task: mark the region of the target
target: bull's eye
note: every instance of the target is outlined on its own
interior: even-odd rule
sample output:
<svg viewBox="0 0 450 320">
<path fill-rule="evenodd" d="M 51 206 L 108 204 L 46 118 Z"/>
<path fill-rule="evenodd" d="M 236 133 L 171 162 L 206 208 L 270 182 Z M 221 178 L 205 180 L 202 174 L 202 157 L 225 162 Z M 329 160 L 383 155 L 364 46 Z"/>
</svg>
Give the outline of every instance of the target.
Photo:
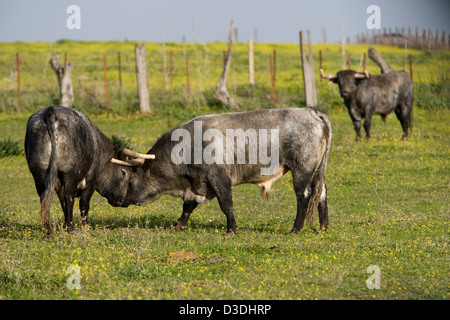
<svg viewBox="0 0 450 320">
<path fill-rule="evenodd" d="M 123 179 L 124 177 L 125 179 L 127 175 L 127 171 L 123 169 L 121 171 Z"/>
<path fill-rule="evenodd" d="M 133 174 L 130 178 L 130 182 L 134 180 L 135 176 Z"/>
</svg>

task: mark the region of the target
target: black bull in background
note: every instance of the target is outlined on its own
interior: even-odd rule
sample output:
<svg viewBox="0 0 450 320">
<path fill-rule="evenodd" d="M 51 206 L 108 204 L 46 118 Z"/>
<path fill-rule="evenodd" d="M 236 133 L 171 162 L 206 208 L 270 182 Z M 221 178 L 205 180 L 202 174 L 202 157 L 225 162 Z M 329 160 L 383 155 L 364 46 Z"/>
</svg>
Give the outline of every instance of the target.
<svg viewBox="0 0 450 320">
<path fill-rule="evenodd" d="M 370 131 L 372 116 L 379 113 L 384 121 L 386 116 L 393 111 L 394 111 L 401 124 L 403 132 L 402 139 L 407 138 L 412 129 L 413 115 L 413 84 L 411 79 L 407 73 L 403 71 L 394 71 L 377 75 L 369 74 L 366 70 L 363 74 L 350 70 L 339 71 L 335 74 L 324 75 L 321 68 L 321 76 L 339 85 L 339 90 L 353 122 L 357 141 L 361 139 L 360 127 L 362 119 L 365 119 L 364 124 L 367 139 L 370 139 Z"/>
<path fill-rule="evenodd" d="M 154 158 L 149 155 L 139 154 L 127 149 L 121 149 L 119 145 L 114 145 L 90 120 L 84 113 L 73 109 L 62 107 L 48 107 L 37 112 L 30 117 L 27 123 L 25 142 L 25 152 L 29 168 L 34 178 L 36 187 L 41 203 L 40 217 L 47 234 L 51 234 L 53 229 L 50 220 L 50 206 L 52 202 L 54 190 L 57 192 L 65 217 L 65 226 L 69 231 L 73 229 L 73 223 L 72 216 L 75 197 L 80 197 L 81 224 L 86 226 L 90 200 L 96 189 L 102 196 L 107 198 L 110 204 L 119 205 L 123 202 L 126 195 L 129 180 L 132 176 L 132 170 L 129 166 L 143 165 L 144 159 Z"/>
</svg>

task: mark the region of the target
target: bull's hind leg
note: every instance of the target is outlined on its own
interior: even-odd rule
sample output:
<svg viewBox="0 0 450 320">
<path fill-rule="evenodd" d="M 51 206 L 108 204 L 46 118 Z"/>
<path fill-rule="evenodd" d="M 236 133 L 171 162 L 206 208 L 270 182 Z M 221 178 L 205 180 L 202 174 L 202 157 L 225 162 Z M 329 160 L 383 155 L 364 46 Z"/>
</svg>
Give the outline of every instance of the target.
<svg viewBox="0 0 450 320">
<path fill-rule="evenodd" d="M 296 233 L 302 230 L 306 216 L 309 201 L 311 196 L 310 175 L 302 173 L 298 171 L 292 170 L 293 181 L 294 189 L 296 194 L 297 200 L 297 212 L 293 228 L 292 227 L 291 233 Z"/>
<path fill-rule="evenodd" d="M 327 192 L 326 185 L 324 184 L 318 205 L 319 221 L 320 225 L 320 229 L 326 231 L 328 227 L 328 213 L 327 196 Z"/>
<path fill-rule="evenodd" d="M 76 188 L 75 186 L 65 185 L 63 188 L 59 189 L 57 193 L 64 213 L 65 219 L 64 228 L 66 228 L 66 231 L 70 232 L 74 230 L 73 217 L 73 211 L 74 201 L 76 194 Z"/>
<path fill-rule="evenodd" d="M 408 108 L 400 103 L 394 110 L 397 117 L 401 124 L 403 133 L 402 140 L 408 138 L 409 122 L 409 115 Z"/>
<path fill-rule="evenodd" d="M 227 220 L 227 233 L 236 233 L 237 226 L 235 220 L 233 212 L 233 206 L 232 195 L 231 180 L 229 176 L 222 172 L 211 172 L 208 181 L 211 188 L 218 200 L 221 209 L 226 216 Z"/>
<path fill-rule="evenodd" d="M 185 230 L 189 218 L 194 209 L 198 206 L 198 202 L 191 200 L 187 201 L 184 201 L 183 206 L 183 211 L 181 216 L 178 220 L 177 224 L 175 227 L 176 230 L 179 231 Z"/>
</svg>

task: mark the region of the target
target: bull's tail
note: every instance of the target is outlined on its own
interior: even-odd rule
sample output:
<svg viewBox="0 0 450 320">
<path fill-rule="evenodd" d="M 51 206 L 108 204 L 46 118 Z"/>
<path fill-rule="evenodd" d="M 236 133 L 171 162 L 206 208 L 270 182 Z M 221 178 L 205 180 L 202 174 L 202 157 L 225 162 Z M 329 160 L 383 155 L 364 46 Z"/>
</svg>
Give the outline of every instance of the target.
<svg viewBox="0 0 450 320">
<path fill-rule="evenodd" d="M 54 108 L 53 107 L 49 107 L 44 119 L 50 138 L 51 142 L 51 154 L 49 164 L 44 180 L 44 190 L 40 197 L 41 206 L 40 215 L 41 221 L 48 235 L 54 231 L 50 222 L 50 207 L 52 203 L 56 183 L 57 179 L 57 137 L 56 133 L 57 119 Z"/>
<path fill-rule="evenodd" d="M 322 120 L 323 126 L 323 134 L 322 138 L 323 152 L 321 160 L 315 171 L 312 176 L 311 181 L 311 188 L 312 193 L 310 199 L 306 216 L 307 221 L 311 226 L 315 213 L 317 212 L 318 206 L 323 194 L 326 194 L 325 185 L 326 168 L 327 166 L 328 156 L 331 144 L 332 133 L 331 128 L 331 124 L 327 116 L 323 113 L 319 111 L 316 111 L 317 116 Z"/>
</svg>

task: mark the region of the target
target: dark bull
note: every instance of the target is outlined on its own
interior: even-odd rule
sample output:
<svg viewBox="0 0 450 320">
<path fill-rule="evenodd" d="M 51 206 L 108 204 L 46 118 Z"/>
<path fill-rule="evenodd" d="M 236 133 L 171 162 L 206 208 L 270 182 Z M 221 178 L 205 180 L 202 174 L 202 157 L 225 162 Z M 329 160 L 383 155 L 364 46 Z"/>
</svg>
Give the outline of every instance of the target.
<svg viewBox="0 0 450 320">
<path fill-rule="evenodd" d="M 37 112 L 30 117 L 27 123 L 25 142 L 25 152 L 29 168 L 34 178 L 36 187 L 41 203 L 40 217 L 48 235 L 53 232 L 49 217 L 54 190 L 57 193 L 65 216 L 65 226 L 69 231 L 73 229 L 73 221 L 72 216 L 75 197 L 80 197 L 81 224 L 86 226 L 90 200 L 95 189 L 113 205 L 122 205 L 124 201 L 132 171 L 130 167 L 143 165 L 144 159 L 153 159 L 152 155 L 139 154 L 127 149 L 122 149 L 117 145 L 113 145 L 109 139 L 96 127 L 84 113 L 73 109 L 62 107 L 47 107 Z"/>
<path fill-rule="evenodd" d="M 360 73 L 350 70 L 339 71 L 337 74 L 324 75 L 321 68 L 321 76 L 339 85 L 339 90 L 353 122 L 357 141 L 361 139 L 360 127 L 362 119 L 365 119 L 364 124 L 367 139 L 370 139 L 370 128 L 373 114 L 380 114 L 383 120 L 390 113 L 394 111 L 401 124 L 403 132 L 402 138 L 407 138 L 412 129 L 413 117 L 413 84 L 411 79 L 407 73 L 403 71 L 394 71 L 377 75 L 370 75 L 367 71 Z"/>
</svg>

